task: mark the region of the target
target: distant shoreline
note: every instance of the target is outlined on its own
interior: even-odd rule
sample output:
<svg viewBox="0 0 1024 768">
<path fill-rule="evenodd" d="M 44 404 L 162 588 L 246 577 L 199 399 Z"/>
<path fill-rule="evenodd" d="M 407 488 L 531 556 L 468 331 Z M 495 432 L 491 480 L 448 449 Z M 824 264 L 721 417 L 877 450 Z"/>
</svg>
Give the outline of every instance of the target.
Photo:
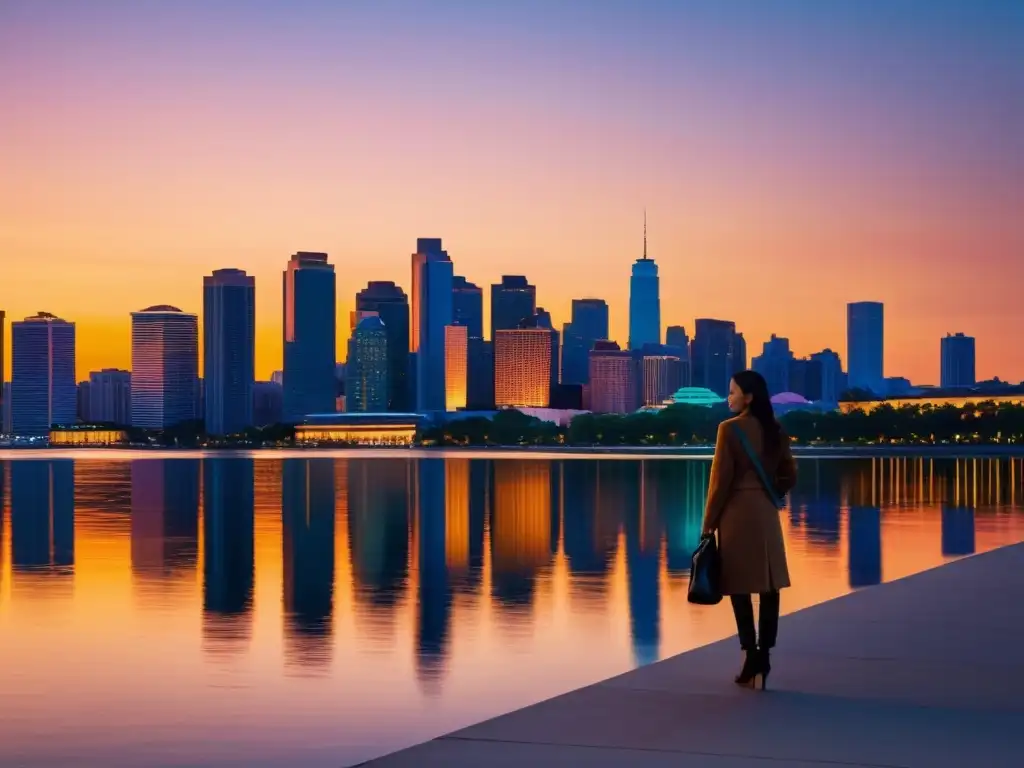
<svg viewBox="0 0 1024 768">
<path fill-rule="evenodd" d="M 43 458 L 49 454 L 85 458 L 95 454 L 138 455 L 200 453 L 213 456 L 260 454 L 270 458 L 275 454 L 308 455 L 335 453 L 372 458 L 389 456 L 460 455 L 471 454 L 475 457 L 532 456 L 566 457 L 691 458 L 711 459 L 713 452 L 713 445 L 692 446 L 425 446 L 399 447 L 367 446 L 215 447 L 103 446 L 0 446 L 0 459 L 14 460 L 32 457 Z M 1018 445 L 904 445 L 888 446 L 866 445 L 793 446 L 794 456 L 806 458 L 861 458 L 884 457 L 949 458 L 1024 457 L 1024 444 Z"/>
</svg>

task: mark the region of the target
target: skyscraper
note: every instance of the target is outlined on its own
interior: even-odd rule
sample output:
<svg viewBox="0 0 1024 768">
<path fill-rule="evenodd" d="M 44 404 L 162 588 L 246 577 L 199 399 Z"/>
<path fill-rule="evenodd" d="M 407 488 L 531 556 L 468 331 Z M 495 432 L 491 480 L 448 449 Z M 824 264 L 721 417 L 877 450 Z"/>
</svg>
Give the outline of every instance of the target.
<svg viewBox="0 0 1024 768">
<path fill-rule="evenodd" d="M 880 302 L 865 301 L 848 304 L 847 315 L 847 358 L 849 369 L 849 378 L 848 385 L 850 389 L 859 389 L 881 395 L 885 395 L 884 358 L 884 305 Z"/>
<path fill-rule="evenodd" d="M 646 216 L 645 212 L 644 227 L 643 256 L 633 264 L 630 282 L 629 329 L 629 349 L 639 351 L 647 344 L 661 344 L 661 332 L 660 297 L 658 269 L 656 262 L 648 258 L 647 251 Z"/>
<path fill-rule="evenodd" d="M 88 385 L 89 402 L 88 411 L 90 422 L 110 423 L 122 426 L 131 425 L 131 372 L 117 369 L 103 369 L 99 371 L 90 372 Z"/>
<path fill-rule="evenodd" d="M 283 419 L 289 423 L 298 423 L 307 414 L 330 413 L 336 410 L 337 381 L 335 376 L 336 356 L 336 280 L 334 266 L 330 264 L 326 253 L 298 252 L 291 257 L 283 276 L 284 352 L 283 390 Z"/>
<path fill-rule="evenodd" d="M 791 391 L 790 380 L 790 372 L 794 357 L 790 348 L 789 339 L 772 334 L 770 339 L 764 343 L 762 354 L 752 360 L 752 368 L 764 377 L 771 395 Z"/>
<path fill-rule="evenodd" d="M 747 369 L 748 365 L 747 360 L 747 348 L 745 338 L 742 332 L 735 332 L 733 342 L 733 363 L 732 374 Z"/>
<path fill-rule="evenodd" d="M 563 326 L 561 366 L 561 383 L 566 384 L 582 385 L 589 382 L 589 353 L 596 341 L 609 338 L 609 316 L 608 305 L 603 299 L 591 298 L 573 299 L 571 321 Z"/>
<path fill-rule="evenodd" d="M 78 383 L 76 390 L 76 421 L 80 423 L 94 423 L 91 414 L 91 397 L 90 393 L 91 387 L 91 383 L 88 379 Z"/>
<path fill-rule="evenodd" d="M 0 388 L 2 391 L 2 413 L 0 413 L 0 433 L 7 434 L 13 432 L 11 421 L 11 382 L 4 382 Z"/>
<path fill-rule="evenodd" d="M 446 327 L 445 354 L 445 388 L 446 400 L 445 409 L 449 412 L 464 408 L 467 406 L 469 361 L 468 328 L 463 325 L 450 325 Z"/>
<path fill-rule="evenodd" d="M 283 389 L 279 383 L 272 381 L 256 381 L 253 387 L 253 421 L 255 426 L 262 427 L 280 423 L 282 419 L 283 409 Z"/>
<path fill-rule="evenodd" d="M 255 379 L 254 359 L 255 355 L 255 279 L 239 269 L 221 269 L 204 278 L 204 365 L 203 383 L 205 390 L 204 404 L 206 432 L 215 435 L 238 434 L 253 425 L 252 392 Z"/>
<path fill-rule="evenodd" d="M 353 412 L 384 413 L 387 409 L 389 390 L 389 364 L 386 327 L 379 316 L 372 314 L 360 319 L 351 337 L 349 358 L 346 368 L 346 410 Z"/>
<path fill-rule="evenodd" d="M 536 288 L 528 282 L 525 276 L 503 275 L 500 283 L 491 285 L 491 339 L 496 341 L 496 331 L 501 330 L 513 330 L 519 328 L 521 321 L 534 315 L 536 310 Z"/>
<path fill-rule="evenodd" d="M 658 406 L 670 398 L 684 385 L 684 375 L 685 363 L 674 353 L 674 349 L 663 345 L 648 345 L 643 352 L 641 360 L 641 370 L 642 392 L 641 403 L 645 406 Z"/>
<path fill-rule="evenodd" d="M 408 298 L 403 290 L 392 281 L 371 281 L 356 297 L 356 311 L 361 312 L 375 312 L 383 322 L 387 337 L 388 365 L 388 411 L 407 412 L 412 410 L 409 368 L 410 338 L 410 311 Z"/>
<path fill-rule="evenodd" d="M 612 341 L 598 341 L 589 353 L 590 375 L 590 410 L 596 413 L 631 413 L 640 406 L 640 373 L 637 355 L 630 351 L 621 350 L 617 343 Z"/>
<path fill-rule="evenodd" d="M 972 387 L 976 382 L 976 365 L 975 338 L 959 332 L 954 335 L 947 334 L 941 341 L 940 349 L 941 357 L 941 387 L 946 388 Z"/>
<path fill-rule="evenodd" d="M 75 423 L 77 406 L 77 387 L 75 377 L 75 324 L 41 311 L 36 315 L 12 324 L 12 355 L 11 416 L 13 433 L 20 436 L 39 437 L 48 435 L 51 425 L 58 424 L 68 425 Z"/>
<path fill-rule="evenodd" d="M 824 381 L 823 362 L 818 359 L 793 359 L 789 365 L 788 385 L 787 391 L 801 395 L 811 402 L 823 400 L 823 392 L 822 385 Z"/>
<path fill-rule="evenodd" d="M 831 349 L 826 349 L 820 352 L 810 355 L 810 360 L 820 364 L 821 373 L 820 396 L 825 403 L 837 403 L 840 397 L 847 386 L 842 368 L 842 362 L 840 356 Z"/>
<path fill-rule="evenodd" d="M 456 275 L 453 279 L 453 323 L 461 326 L 465 326 L 467 330 L 467 337 L 477 339 L 483 338 L 483 308 L 482 291 L 480 287 L 468 281 L 465 277 Z"/>
<path fill-rule="evenodd" d="M 666 339 L 665 346 L 669 348 L 670 353 L 678 356 L 681 363 L 681 387 L 691 386 L 693 379 L 691 352 L 691 340 L 683 326 L 669 326 L 666 330 Z"/>
<path fill-rule="evenodd" d="M 162 429 L 195 419 L 197 415 L 198 375 L 198 316 L 168 305 L 156 305 L 131 314 L 132 340 L 131 425 L 138 427 Z"/>
<path fill-rule="evenodd" d="M 494 408 L 495 398 L 495 382 L 494 377 L 495 371 L 494 344 L 493 340 L 475 339 L 468 339 L 467 408 L 474 410 L 489 410 Z"/>
<path fill-rule="evenodd" d="M 666 330 L 666 335 L 665 344 L 680 351 L 680 358 L 684 360 L 689 360 L 690 340 L 684 326 L 669 326 Z"/>
<path fill-rule="evenodd" d="M 694 337 L 691 348 L 692 382 L 694 386 L 707 388 L 724 398 L 728 393 L 730 380 L 733 374 L 737 372 L 737 349 L 739 337 L 732 321 L 702 318 L 696 320 Z M 742 355 L 745 360 L 745 343 Z"/>
<path fill-rule="evenodd" d="M 5 359 L 6 350 L 5 346 L 6 324 L 6 312 L 0 309 L 0 433 L 4 433 L 3 424 L 3 415 L 6 409 L 5 392 Z"/>
<path fill-rule="evenodd" d="M 484 409 L 493 408 L 493 380 L 494 376 L 493 357 L 483 337 L 483 302 L 482 291 L 480 287 L 460 276 L 455 276 L 453 284 L 453 325 L 465 327 L 466 333 L 467 367 L 465 384 L 466 388 L 466 401 L 460 407 L 469 407 L 471 402 Z M 446 358 L 446 391 L 450 397 L 452 383 L 447 379 L 448 364 Z M 452 410 L 452 400 L 448 401 L 448 410 Z M 456 396 L 455 402 L 461 402 L 460 397 Z"/>
<path fill-rule="evenodd" d="M 552 333 L 550 329 L 535 327 L 526 327 L 515 329 L 501 329 L 497 331 L 494 343 L 495 355 L 495 403 L 498 408 L 534 407 L 547 408 L 550 402 L 550 376 Z"/>
<path fill-rule="evenodd" d="M 552 393 L 558 386 L 559 382 L 560 360 L 560 334 L 554 327 L 550 313 L 541 307 L 538 307 L 534 317 L 527 325 L 547 329 L 551 331 L 551 365 L 550 372 Z"/>
<path fill-rule="evenodd" d="M 416 359 L 416 410 L 423 413 L 439 413 L 445 410 L 445 327 L 452 324 L 453 298 L 453 265 L 439 238 L 418 238 L 417 252 L 412 255 L 412 328 L 411 349 Z"/>
</svg>

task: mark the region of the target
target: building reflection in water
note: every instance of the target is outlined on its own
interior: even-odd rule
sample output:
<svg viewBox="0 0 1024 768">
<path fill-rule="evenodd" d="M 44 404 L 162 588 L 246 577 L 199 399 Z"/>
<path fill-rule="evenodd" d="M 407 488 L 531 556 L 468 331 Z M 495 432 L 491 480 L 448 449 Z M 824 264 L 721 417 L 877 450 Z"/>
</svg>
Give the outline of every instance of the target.
<svg viewBox="0 0 1024 768">
<path fill-rule="evenodd" d="M 74 495 L 75 469 L 73 460 L 31 460 L 11 461 L 11 560 L 13 573 L 47 573 L 68 575 L 72 573 L 75 560 L 75 514 Z"/>
<path fill-rule="evenodd" d="M 862 506 L 854 506 L 849 509 L 848 538 L 848 561 L 849 585 L 854 588 L 875 585 L 881 582 L 882 575 L 881 524 L 881 511 L 878 507 Z"/>
<path fill-rule="evenodd" d="M 367 632 L 376 638 L 391 637 L 395 629 L 396 608 L 404 596 L 409 577 L 410 543 L 410 476 L 414 463 L 404 459 L 352 459 L 347 462 L 348 484 L 348 537 L 351 556 L 356 605 Z"/>
<path fill-rule="evenodd" d="M 438 694 L 446 671 L 451 617 L 452 595 L 448 573 L 449 556 L 447 524 L 447 482 L 449 477 L 445 459 L 421 459 L 416 465 L 414 495 L 416 517 L 418 573 L 416 624 L 416 659 L 417 677 L 424 692 L 430 695 Z"/>
<path fill-rule="evenodd" d="M 627 500 L 625 508 L 626 558 L 631 635 L 634 653 L 634 662 L 639 665 L 652 663 L 660 658 L 660 597 L 659 570 L 661 550 L 661 529 L 658 511 L 658 485 L 659 473 L 651 467 L 651 461 L 629 462 L 620 462 L 624 495 Z"/>
<path fill-rule="evenodd" d="M 404 602 L 416 598 L 414 640 L 418 677 L 425 691 L 438 692 L 449 663 L 456 606 L 471 612 L 490 599 L 503 632 L 532 633 L 537 584 L 561 572 L 553 566 L 559 545 L 563 546 L 572 610 L 604 611 L 619 592 L 610 588 L 622 562 L 634 662 L 650 663 L 663 653 L 662 567 L 671 581 L 685 578 L 700 534 L 710 462 L 700 460 L 472 459 L 299 459 L 262 462 L 233 458 L 139 459 L 104 470 L 98 462 L 77 480 L 73 461 L 22 460 L 0 463 L 0 522 L 0 550 L 13 572 L 71 573 L 75 560 L 76 492 L 80 530 L 90 536 L 96 510 L 123 509 L 130 472 L 131 573 L 147 582 L 147 601 L 171 593 L 170 582 L 195 573 L 198 560 L 200 490 L 203 514 L 203 641 L 208 653 L 236 652 L 247 645 L 253 632 L 255 505 L 259 522 L 272 519 L 281 503 L 285 658 L 289 668 L 324 669 L 332 658 L 335 594 L 337 573 L 336 550 L 350 555 L 357 632 L 392 649 Z M 925 460 L 897 457 L 850 461 L 800 459 L 800 478 L 782 515 L 796 557 L 813 548 L 824 562 L 841 562 L 844 549 L 850 587 L 874 585 L 883 580 L 883 515 L 891 526 L 926 515 L 930 525 L 941 526 L 941 556 L 956 557 L 977 552 L 976 531 L 991 531 L 997 516 L 1013 514 L 1020 497 L 1020 459 Z"/>
<path fill-rule="evenodd" d="M 204 638 L 207 649 L 214 652 L 236 649 L 247 642 L 251 634 L 254 579 L 254 461 L 246 457 L 203 460 L 203 582 Z"/>
<path fill-rule="evenodd" d="M 332 653 L 334 579 L 335 575 L 335 468 L 333 459 L 285 459 L 283 463 L 282 500 L 284 629 L 286 664 L 311 669 L 329 666 Z"/>
<path fill-rule="evenodd" d="M 131 462 L 131 558 L 133 575 L 145 579 L 162 579 L 185 575 L 194 575 L 198 560 L 199 497 L 200 461 L 195 459 L 142 459 Z"/>
<path fill-rule="evenodd" d="M 688 460 L 680 462 L 648 462 L 657 473 L 660 481 L 661 495 L 661 515 L 665 524 L 667 568 L 670 574 L 676 577 L 689 575 L 692 554 L 698 545 L 703 524 L 703 519 L 710 468 L 709 462 Z"/>
<path fill-rule="evenodd" d="M 941 527 L 942 555 L 947 556 L 962 556 L 974 554 L 975 550 L 975 513 L 973 509 L 968 507 L 960 507 L 949 504 L 943 504 Z"/>
<path fill-rule="evenodd" d="M 6 501 L 7 503 L 7 488 L 8 486 L 6 474 L 7 470 L 7 462 L 0 460 L 0 599 L 2 599 L 3 591 L 3 582 L 5 571 L 6 550 L 5 531 L 5 527 L 7 512 Z"/>
<path fill-rule="evenodd" d="M 444 461 L 445 481 L 444 491 L 445 513 L 445 562 L 448 575 L 452 582 L 468 583 L 470 571 L 470 460 L 461 458 L 453 458 Z"/>
<path fill-rule="evenodd" d="M 995 504 L 1000 504 L 1002 486 L 999 462 L 990 461 L 983 464 L 977 461 L 957 461 L 953 468 L 952 478 L 944 478 L 941 484 L 946 491 L 942 509 L 941 536 L 942 555 L 947 556 L 961 556 L 975 554 L 975 506 L 978 502 L 979 489 L 984 494 L 986 483 Z"/>
<path fill-rule="evenodd" d="M 551 461 L 511 460 L 498 460 L 494 464 L 494 504 L 491 534 L 492 564 L 492 594 L 499 604 L 516 612 L 522 612 L 531 606 L 538 572 L 550 563 L 552 555 Z"/>
<path fill-rule="evenodd" d="M 601 506 L 598 491 L 598 476 L 602 462 L 582 460 L 567 460 L 558 463 L 561 480 L 561 495 L 560 504 L 563 520 L 564 550 L 567 558 L 572 590 L 581 594 L 598 597 L 604 594 L 607 585 L 606 580 L 616 543 L 617 528 L 609 525 L 610 531 L 601 531 Z"/>
<path fill-rule="evenodd" d="M 841 534 L 841 464 L 830 460 L 813 460 L 801 462 L 797 485 L 790 494 L 788 499 L 790 520 L 795 525 L 802 527 L 809 544 L 831 551 L 839 549 Z"/>
<path fill-rule="evenodd" d="M 493 471 L 491 462 L 477 459 L 470 462 L 469 473 L 469 571 L 468 578 L 462 586 L 472 592 L 478 592 L 483 579 L 485 556 L 485 535 L 491 503 L 491 494 Z"/>
</svg>

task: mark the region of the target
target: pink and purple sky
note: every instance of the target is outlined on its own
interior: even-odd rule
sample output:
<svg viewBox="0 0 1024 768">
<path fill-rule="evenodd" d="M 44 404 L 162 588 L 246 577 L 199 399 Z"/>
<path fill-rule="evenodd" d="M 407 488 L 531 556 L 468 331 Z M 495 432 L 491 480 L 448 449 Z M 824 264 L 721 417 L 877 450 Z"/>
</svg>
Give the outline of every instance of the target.
<svg viewBox="0 0 1024 768">
<path fill-rule="evenodd" d="M 129 367 L 129 312 L 162 302 L 200 313 L 202 275 L 227 265 L 245 268 L 257 278 L 257 374 L 262 378 L 281 365 L 281 270 L 295 250 L 329 251 L 338 273 L 340 348 L 354 295 L 370 279 L 392 279 L 407 288 L 416 237 L 442 237 L 459 273 L 485 287 L 507 273 L 527 275 L 558 323 L 567 320 L 571 298 L 598 295 L 611 304 L 613 337 L 626 340 L 629 270 L 641 251 L 643 208 L 648 210 L 650 255 L 661 265 L 663 322 L 692 328 L 695 316 L 735 319 L 753 356 L 771 332 L 789 337 L 798 355 L 829 346 L 845 354 L 845 302 L 878 299 L 886 303 L 886 373 L 937 384 L 940 336 L 958 330 L 978 337 L 978 376 L 1024 380 L 1024 346 L 1020 342 L 1024 259 L 1024 2 L 927 2 L 579 1 L 502 3 L 297 0 L 91 0 L 87 3 L 5 0 L 0 5 L 0 305 L 13 320 L 43 309 L 78 323 L 78 374 L 106 366 Z"/>
</svg>

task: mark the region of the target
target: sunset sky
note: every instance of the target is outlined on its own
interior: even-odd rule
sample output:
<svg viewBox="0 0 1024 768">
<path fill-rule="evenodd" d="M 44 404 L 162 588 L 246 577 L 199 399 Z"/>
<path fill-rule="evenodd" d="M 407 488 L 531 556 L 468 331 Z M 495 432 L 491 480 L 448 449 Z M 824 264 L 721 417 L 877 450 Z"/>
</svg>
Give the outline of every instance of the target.
<svg viewBox="0 0 1024 768">
<path fill-rule="evenodd" d="M 641 254 L 643 210 L 648 211 L 650 255 L 661 265 L 663 323 L 692 327 L 695 316 L 736 320 L 753 356 L 772 332 L 789 337 L 798 356 L 830 346 L 845 355 L 845 302 L 878 299 L 886 303 L 886 373 L 937 384 L 940 336 L 958 330 L 978 337 L 978 376 L 1024 380 L 1022 285 L 1024 281 L 1024 2 L 624 0 L 521 0 L 517 2 L 272 0 L 2 0 L 0 14 L 0 306 L 14 320 L 43 309 L 78 323 L 78 375 L 104 366 L 129 367 L 129 311 L 164 302 L 200 313 L 202 276 L 221 266 L 246 268 L 257 280 L 257 373 L 262 379 L 281 366 L 281 271 L 295 250 L 326 250 L 337 267 L 341 348 L 354 295 L 370 279 L 391 279 L 407 289 L 416 237 L 442 237 L 459 273 L 485 287 L 505 274 L 525 274 L 538 288 L 538 301 L 563 323 L 573 297 L 600 296 L 611 304 L 613 337 L 626 341 L 629 266 Z"/>
</svg>

